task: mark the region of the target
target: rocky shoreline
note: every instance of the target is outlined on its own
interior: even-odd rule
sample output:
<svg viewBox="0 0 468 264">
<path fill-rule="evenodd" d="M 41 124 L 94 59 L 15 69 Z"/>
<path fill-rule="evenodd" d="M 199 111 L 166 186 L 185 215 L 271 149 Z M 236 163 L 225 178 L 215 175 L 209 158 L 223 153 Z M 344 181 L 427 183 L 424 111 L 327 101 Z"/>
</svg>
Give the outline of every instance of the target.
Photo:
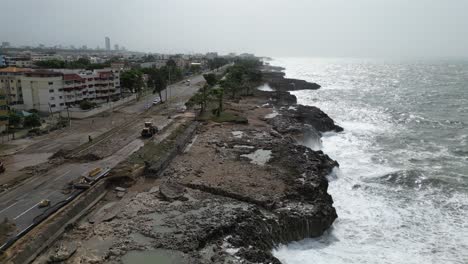
<svg viewBox="0 0 468 264">
<path fill-rule="evenodd" d="M 219 123 L 208 121 L 200 125 L 192 141 L 181 155 L 177 155 L 163 173 L 153 177 L 138 178 L 123 196 L 112 192 L 86 217 L 70 229 L 48 250 L 37 259 L 38 263 L 65 261 L 67 263 L 133 263 L 139 260 L 152 260 L 158 263 L 281 263 L 270 252 L 278 244 L 319 236 L 330 227 L 337 216 L 331 196 L 327 193 L 328 185 L 327 177 L 338 164 L 321 151 L 315 151 L 298 143 L 305 137 L 312 135 L 319 137 L 322 132 L 344 130 L 317 107 L 297 105 L 296 97 L 287 91 L 303 89 L 319 89 L 319 85 L 299 80 L 284 78 L 284 74 L 276 68 L 268 67 L 263 70 L 264 81 L 275 91 L 254 91 L 254 95 L 243 98 L 237 102 L 226 102 L 226 111 L 248 118 L 248 124 Z"/>
</svg>

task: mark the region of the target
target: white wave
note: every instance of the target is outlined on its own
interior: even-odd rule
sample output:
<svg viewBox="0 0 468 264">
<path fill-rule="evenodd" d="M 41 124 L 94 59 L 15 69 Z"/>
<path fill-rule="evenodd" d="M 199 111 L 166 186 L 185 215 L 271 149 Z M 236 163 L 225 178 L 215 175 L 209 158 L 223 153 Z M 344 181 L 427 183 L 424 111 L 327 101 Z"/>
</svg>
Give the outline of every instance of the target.
<svg viewBox="0 0 468 264">
<path fill-rule="evenodd" d="M 367 66 L 357 67 L 356 76 L 367 74 L 366 84 L 353 81 L 353 76 L 342 76 L 347 81 L 339 82 L 331 78 L 340 78 L 339 71 L 334 65 L 311 63 L 311 59 L 287 59 L 278 61 L 286 67 L 286 76 L 318 82 L 323 88 L 316 91 L 294 91 L 299 103 L 318 106 L 346 130 L 341 133 L 324 133 L 320 143 L 303 141 L 314 149 L 321 149 L 332 158 L 339 162 L 340 168 L 334 171 L 330 177 L 329 192 L 332 196 L 339 216 L 327 234 L 315 239 L 309 239 L 280 246 L 272 253 L 285 264 L 358 263 L 408 263 L 412 264 L 435 263 L 468 263 L 468 197 L 466 193 L 454 192 L 444 192 L 439 189 L 409 189 L 402 186 L 390 186 L 384 182 L 368 181 L 399 171 L 428 166 L 432 172 L 442 173 L 446 168 L 443 163 L 430 163 L 431 161 L 446 160 L 446 164 L 452 164 L 453 156 L 448 148 L 425 138 L 400 138 L 399 136 L 408 129 L 407 124 L 415 125 L 433 122 L 425 116 L 405 111 L 400 117 L 395 117 L 390 107 L 384 104 L 370 106 L 365 103 L 368 95 L 382 85 L 395 88 L 403 85 L 398 78 L 378 78 L 365 71 Z M 415 104 L 403 94 L 396 94 L 386 88 L 378 91 L 402 104 Z M 403 147 L 391 149 L 383 149 L 383 140 L 388 145 L 394 141 L 402 143 L 393 145 Z M 396 76 L 405 72 L 389 66 L 385 70 Z M 467 135 L 458 135 L 453 139 L 466 145 Z M 423 162 L 420 166 L 416 160 Z M 430 80 L 423 80 L 426 84 Z"/>
</svg>

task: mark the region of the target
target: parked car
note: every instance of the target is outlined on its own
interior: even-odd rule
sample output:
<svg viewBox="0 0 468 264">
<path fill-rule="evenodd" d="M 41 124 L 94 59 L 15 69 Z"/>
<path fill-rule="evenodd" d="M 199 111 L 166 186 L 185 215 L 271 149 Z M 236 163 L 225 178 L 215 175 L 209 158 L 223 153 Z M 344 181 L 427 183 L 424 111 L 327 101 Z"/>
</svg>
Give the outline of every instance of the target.
<svg viewBox="0 0 468 264">
<path fill-rule="evenodd" d="M 155 98 L 153 101 L 153 105 L 159 104 L 161 101 L 159 97 Z"/>
</svg>

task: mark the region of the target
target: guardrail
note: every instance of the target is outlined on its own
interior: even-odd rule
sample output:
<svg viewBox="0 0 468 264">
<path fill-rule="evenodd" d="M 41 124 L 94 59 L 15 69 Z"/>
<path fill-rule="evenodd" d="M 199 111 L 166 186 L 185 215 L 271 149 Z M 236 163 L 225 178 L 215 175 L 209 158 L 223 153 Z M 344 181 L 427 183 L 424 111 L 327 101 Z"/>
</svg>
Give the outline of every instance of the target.
<svg viewBox="0 0 468 264">
<path fill-rule="evenodd" d="M 34 228 L 60 209 L 62 208 L 72 201 L 81 194 L 87 190 L 83 189 L 74 189 L 71 195 L 65 199 L 56 203 L 52 206 L 46 209 L 42 214 L 38 216 L 33 219 L 33 223 L 21 231 L 16 235 L 8 240 L 7 242 L 0 246 L 0 253 L 2 254 L 11 246 L 18 240 Z M 94 180 L 89 183 L 91 186 L 95 185 L 98 181 L 108 175 L 111 169 L 107 168 L 99 174 Z"/>
</svg>

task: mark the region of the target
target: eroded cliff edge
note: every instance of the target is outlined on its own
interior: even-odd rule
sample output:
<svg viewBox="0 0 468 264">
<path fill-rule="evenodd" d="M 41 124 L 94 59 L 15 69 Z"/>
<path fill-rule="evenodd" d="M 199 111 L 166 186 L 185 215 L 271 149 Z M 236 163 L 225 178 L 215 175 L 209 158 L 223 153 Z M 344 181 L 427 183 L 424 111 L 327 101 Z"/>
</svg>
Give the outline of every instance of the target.
<svg viewBox="0 0 468 264">
<path fill-rule="evenodd" d="M 319 137 L 322 132 L 343 130 L 318 108 L 298 105 L 296 98 L 286 91 L 297 89 L 317 89 L 321 86 L 299 80 L 285 79 L 283 74 L 276 69 L 268 68 L 264 74 L 264 81 L 270 84 L 274 91 L 254 91 L 253 95 L 226 103 L 226 110 L 230 113 L 247 118 L 248 123 L 217 123 L 209 120 L 200 124 L 192 141 L 182 154 L 176 156 L 166 169 L 156 177 L 135 179 L 135 183 L 129 187 L 125 195 L 112 192 L 87 216 L 65 233 L 59 241 L 40 257 L 37 261 L 65 261 L 69 263 L 132 263 L 137 259 L 145 257 L 161 261 L 169 258 L 176 263 L 280 263 L 271 253 L 271 249 L 278 244 L 321 235 L 337 217 L 332 198 L 327 192 L 328 182 L 326 176 L 339 164 L 320 151 L 316 151 L 297 143 L 305 137 Z"/>
</svg>

